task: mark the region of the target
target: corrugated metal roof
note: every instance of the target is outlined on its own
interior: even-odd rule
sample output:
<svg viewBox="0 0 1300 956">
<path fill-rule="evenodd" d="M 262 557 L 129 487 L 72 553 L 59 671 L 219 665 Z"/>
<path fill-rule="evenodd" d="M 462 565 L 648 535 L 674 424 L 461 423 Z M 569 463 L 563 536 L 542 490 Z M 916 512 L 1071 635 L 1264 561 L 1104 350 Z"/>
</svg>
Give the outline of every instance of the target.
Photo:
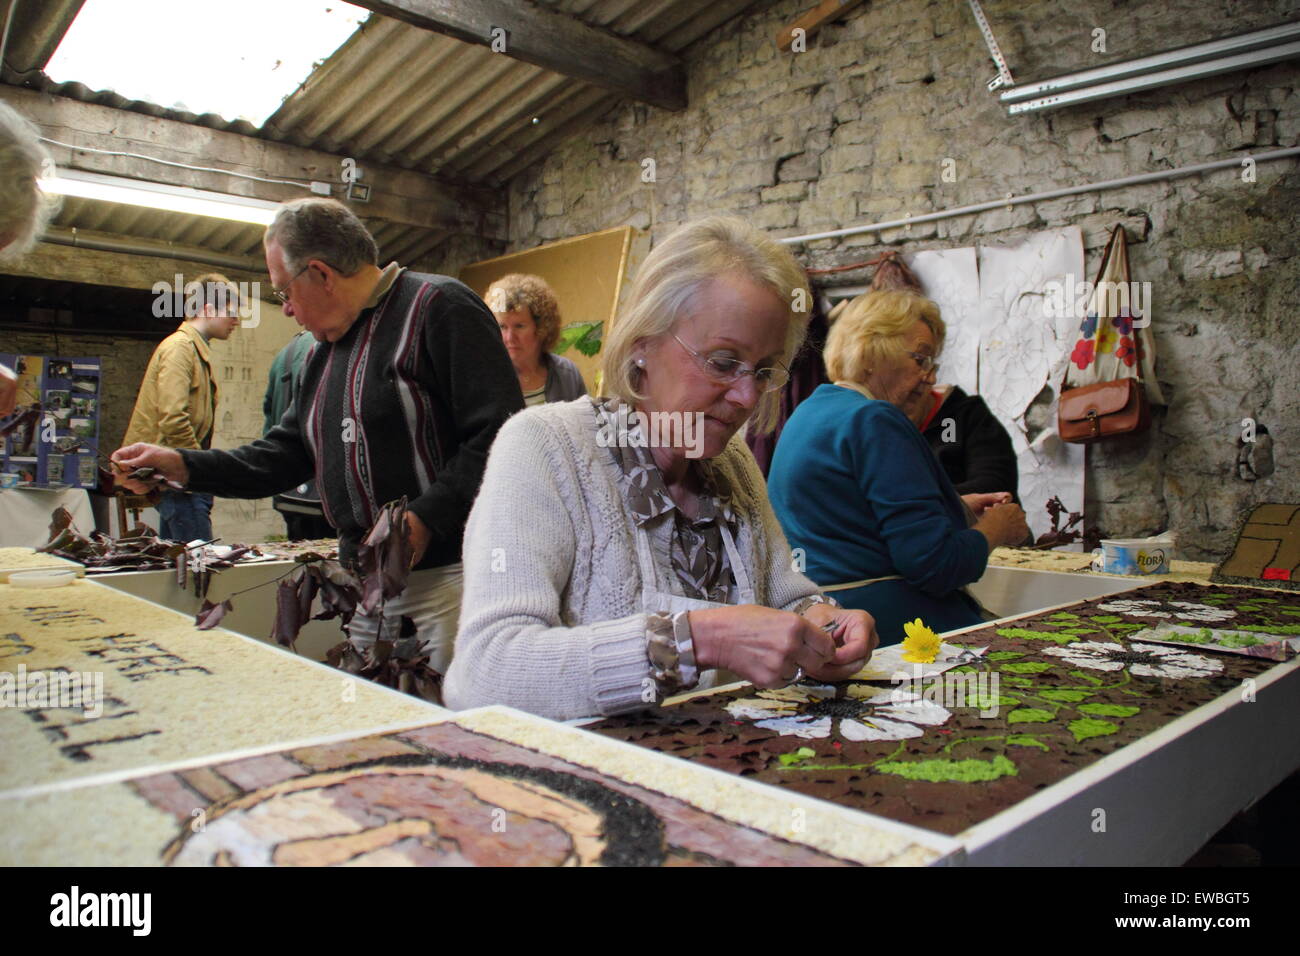
<svg viewBox="0 0 1300 956">
<path fill-rule="evenodd" d="M 372 159 L 473 184 L 500 185 L 611 108 L 620 98 L 605 89 L 385 17 L 374 16 L 324 62 L 264 125 L 262 135 L 301 146 Z M 756 1 L 725 0 L 705 5 L 692 0 L 547 0 L 544 4 L 593 26 L 676 54 Z"/>
<path fill-rule="evenodd" d="M 93 91 L 79 83 L 55 84 L 42 73 L 3 71 L 4 81 L 83 101 L 267 139 L 437 175 L 453 182 L 498 187 L 592 124 L 620 100 L 606 89 L 385 17 L 372 15 L 259 129 L 212 114 L 194 115 L 124 98 L 111 91 Z M 760 0 L 534 0 L 595 28 L 676 54 Z M 56 224 L 202 247 L 235 256 L 260 256 L 260 228 L 83 200 L 68 200 Z M 83 0 L 52 0 L 21 6 L 39 11 L 28 16 L 33 40 L 24 47 L 44 65 Z M 415 262 L 450 236 L 448 232 L 375 221 L 369 223 L 385 257 Z"/>
<path fill-rule="evenodd" d="M 65 32 L 80 11 L 85 0 L 12 0 L 15 5 L 5 4 L 6 10 L 12 13 L 9 36 L 4 55 L 4 82 L 19 83 L 28 75 L 41 71 L 54 53 Z"/>
</svg>

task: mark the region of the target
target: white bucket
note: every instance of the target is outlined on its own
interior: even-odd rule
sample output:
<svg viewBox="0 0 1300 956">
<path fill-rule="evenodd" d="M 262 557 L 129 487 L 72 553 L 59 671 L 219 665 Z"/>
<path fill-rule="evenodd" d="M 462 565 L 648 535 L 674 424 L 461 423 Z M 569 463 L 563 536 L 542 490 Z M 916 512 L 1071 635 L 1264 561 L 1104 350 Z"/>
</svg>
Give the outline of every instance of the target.
<svg viewBox="0 0 1300 956">
<path fill-rule="evenodd" d="M 1167 534 L 1143 539 L 1102 539 L 1100 549 L 1094 550 L 1093 570 L 1114 574 L 1141 575 L 1169 573 L 1174 543 L 1172 536 Z"/>
</svg>

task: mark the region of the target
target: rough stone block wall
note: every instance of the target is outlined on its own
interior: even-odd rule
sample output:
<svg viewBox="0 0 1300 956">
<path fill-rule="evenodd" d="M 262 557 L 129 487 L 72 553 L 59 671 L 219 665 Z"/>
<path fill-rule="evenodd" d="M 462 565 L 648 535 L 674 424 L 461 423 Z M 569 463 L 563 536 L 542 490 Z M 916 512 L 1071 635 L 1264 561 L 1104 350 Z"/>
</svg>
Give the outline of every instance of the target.
<svg viewBox="0 0 1300 956">
<path fill-rule="evenodd" d="M 505 244 L 497 241 L 462 235 L 454 235 L 417 260 L 404 264 L 416 271 L 427 273 L 447 275 L 458 278 L 461 270 L 464 266 L 506 254 Z"/>
<path fill-rule="evenodd" d="M 510 183 L 510 251 L 625 223 L 649 230 L 656 241 L 682 221 L 713 213 L 736 213 L 782 237 L 882 221 L 986 201 L 1296 146 L 1300 127 L 1300 65 L 1296 60 L 1044 113 L 1010 117 L 984 84 L 996 72 L 967 4 L 942 0 L 887 0 L 861 5 L 810 37 L 805 53 L 777 52 L 772 37 L 810 6 L 807 0 L 758 5 L 687 50 L 690 107 L 679 114 L 627 103 Z M 1133 279 L 1151 282 L 1159 377 L 1170 406 L 1157 410 L 1152 432 L 1089 449 L 1088 520 L 1112 536 L 1148 535 L 1171 527 L 1180 534 L 1181 556 L 1208 560 L 1227 553 L 1243 510 L 1258 501 L 1300 501 L 1300 324 L 1293 316 L 1300 288 L 1296 231 L 1300 179 L 1295 158 L 1256 165 L 1252 182 L 1238 169 L 1005 208 L 912 227 L 796 246 L 796 252 L 810 268 L 862 261 L 889 247 L 905 251 L 1012 242 L 1034 231 L 1076 225 L 1083 229 L 1091 280 L 1110 225 L 1127 223 Z M 1158 5 L 1086 0 L 1070 4 L 989 0 L 983 6 L 1018 83 L 1297 19 L 1297 0 L 1176 0 Z M 1235 478 L 1235 444 L 1246 416 L 1268 426 L 1276 443 L 1276 473 L 1256 483 Z M 646 159 L 654 159 L 655 182 L 642 182 Z"/>
</svg>

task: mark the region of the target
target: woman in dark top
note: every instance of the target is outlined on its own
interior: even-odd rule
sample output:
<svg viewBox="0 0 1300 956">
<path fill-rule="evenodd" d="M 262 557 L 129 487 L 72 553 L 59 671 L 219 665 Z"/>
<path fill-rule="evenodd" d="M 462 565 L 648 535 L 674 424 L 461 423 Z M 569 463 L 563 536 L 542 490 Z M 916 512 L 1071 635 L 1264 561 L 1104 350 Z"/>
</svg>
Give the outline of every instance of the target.
<svg viewBox="0 0 1300 956">
<path fill-rule="evenodd" d="M 519 380 L 526 406 L 548 402 L 569 401 L 588 394 L 579 369 L 572 361 L 550 352 L 558 340 L 560 328 L 560 314 L 555 295 L 545 280 L 535 275 L 510 274 L 492 282 L 484 299 L 498 320 L 503 339 Z"/>
<path fill-rule="evenodd" d="M 913 418 L 959 494 L 1006 492 L 1018 503 L 1018 466 L 1010 436 L 979 395 L 967 395 L 959 386 L 936 386 Z"/>
</svg>

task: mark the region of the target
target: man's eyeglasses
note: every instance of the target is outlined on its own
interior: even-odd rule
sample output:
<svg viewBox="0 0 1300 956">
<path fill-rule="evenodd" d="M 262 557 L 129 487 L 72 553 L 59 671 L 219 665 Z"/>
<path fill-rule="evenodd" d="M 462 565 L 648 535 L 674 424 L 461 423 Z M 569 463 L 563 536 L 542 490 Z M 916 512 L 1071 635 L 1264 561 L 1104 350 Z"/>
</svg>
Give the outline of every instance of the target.
<svg viewBox="0 0 1300 956">
<path fill-rule="evenodd" d="M 933 356 L 924 353 L 908 352 L 907 354 L 914 359 L 923 372 L 928 373 L 932 371 L 937 372 L 939 364 Z"/>
<path fill-rule="evenodd" d="M 288 291 L 292 284 L 311 266 L 308 264 L 298 271 L 281 290 L 272 290 L 272 294 L 279 300 L 282 305 L 288 303 Z"/>
<path fill-rule="evenodd" d="M 690 354 L 694 357 L 703 370 L 712 378 L 720 383 L 733 384 L 746 375 L 752 375 L 760 392 L 769 392 L 781 388 L 789 379 L 789 371 L 781 364 L 758 368 L 723 354 L 715 353 L 706 356 L 690 347 L 674 333 L 673 338 Z"/>
</svg>

